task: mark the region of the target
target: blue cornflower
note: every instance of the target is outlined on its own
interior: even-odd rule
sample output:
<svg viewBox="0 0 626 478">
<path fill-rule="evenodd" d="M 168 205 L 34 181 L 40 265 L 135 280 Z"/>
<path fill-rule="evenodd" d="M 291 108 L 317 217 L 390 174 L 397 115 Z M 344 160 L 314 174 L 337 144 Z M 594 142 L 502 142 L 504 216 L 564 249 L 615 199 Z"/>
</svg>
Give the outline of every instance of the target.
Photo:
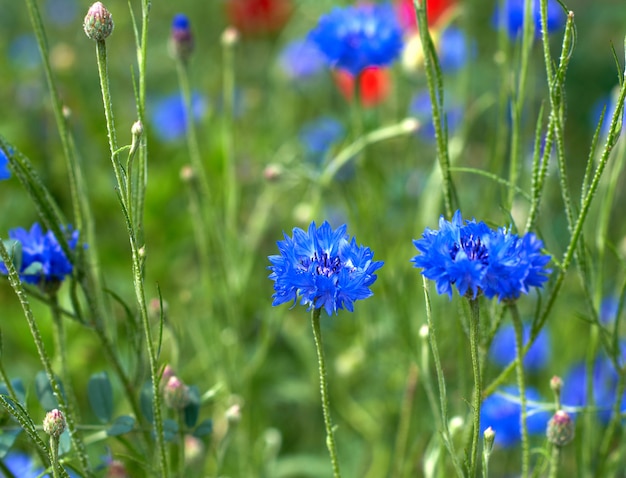
<svg viewBox="0 0 626 478">
<path fill-rule="evenodd" d="M 499 29 L 505 28 L 510 38 L 515 39 L 522 35 L 525 7 L 525 0 L 504 0 L 503 6 L 496 6 L 492 20 L 494 26 Z M 547 11 L 547 24 L 548 32 L 550 33 L 563 27 L 565 23 L 565 16 L 563 10 L 556 0 L 548 0 Z M 533 0 L 532 11 L 535 27 L 535 35 L 538 39 L 541 35 L 541 15 L 540 0 Z"/>
<path fill-rule="evenodd" d="M 468 42 L 463 31 L 452 26 L 445 29 L 442 33 L 439 41 L 438 50 L 438 55 L 441 68 L 443 72 L 452 73 L 463 67 L 471 57 L 475 56 L 476 52 L 476 45 L 472 42 Z"/>
<path fill-rule="evenodd" d="M 409 105 L 409 115 L 419 120 L 421 125 L 418 131 L 419 136 L 426 141 L 433 142 L 435 139 L 435 130 L 432 119 L 432 109 L 430 96 L 428 91 L 423 91 L 413 96 Z M 458 104 L 453 101 L 447 101 L 444 105 L 444 112 L 447 123 L 448 132 L 450 135 L 454 133 L 460 125 L 463 118 L 463 110 Z M 443 123 L 443 116 L 441 122 Z"/>
<path fill-rule="evenodd" d="M 185 135 L 187 124 L 183 100 L 180 94 L 176 93 L 163 98 L 156 102 L 153 109 L 152 120 L 156 135 L 163 141 L 168 142 L 177 140 Z M 207 100 L 200 94 L 196 92 L 192 93 L 191 103 L 192 115 L 196 121 L 203 117 L 207 106 Z"/>
<path fill-rule="evenodd" d="M 494 338 L 490 349 L 489 356 L 493 362 L 502 367 L 509 365 L 516 357 L 516 344 L 515 331 L 513 325 L 505 325 L 499 329 Z M 533 372 L 539 371 L 545 367 L 549 361 L 550 351 L 550 338 L 546 328 L 542 329 L 537 338 L 526 354 L 523 361 L 523 366 L 526 371 Z M 531 326 L 524 323 L 523 330 L 523 344 L 525 345 L 530 338 Z"/>
<path fill-rule="evenodd" d="M 8 158 L 0 148 L 0 180 L 5 180 L 10 178 L 11 177 L 11 173 L 9 167 L 9 162 Z"/>
<path fill-rule="evenodd" d="M 550 271 L 545 268 L 551 257 L 540 252 L 543 244 L 532 232 L 520 237 L 504 228 L 492 230 L 484 222 L 464 221 L 458 210 L 450 223 L 442 215 L 439 221 L 439 230 L 426 229 L 421 239 L 412 241 L 420 253 L 411 260 L 417 268 L 423 268 L 422 274 L 429 279 L 435 280 L 438 294 L 447 294 L 452 298 L 452 285 L 455 285 L 461 296 L 468 296 L 474 298 L 481 293 L 490 299 L 497 296 L 499 300 L 513 300 L 518 298 L 521 293 L 528 293 L 530 287 L 541 287 Z"/>
<path fill-rule="evenodd" d="M 353 301 L 368 298 L 373 294 L 369 288 L 378 277 L 374 272 L 384 264 L 380 261 L 373 261 L 374 254 L 368 247 L 358 246 L 355 239 L 350 240 L 346 232 L 347 227 L 345 223 L 334 231 L 326 220 L 318 229 L 313 221 L 306 232 L 299 228 L 293 228 L 293 238 L 284 233 L 285 240 L 277 242 L 280 254 L 269 256 L 272 266 L 268 267 L 272 272 L 269 276 L 274 282 L 273 307 L 288 302 L 296 302 L 299 296 L 301 305 L 307 305 L 309 310 L 313 308 L 324 308 L 329 316 L 341 309 L 353 310 Z"/>
<path fill-rule="evenodd" d="M 18 241 L 21 245 L 22 254 L 21 258 L 20 277 L 24 282 L 37 285 L 52 285 L 62 282 L 67 275 L 72 274 L 73 268 L 72 264 L 64 253 L 57 239 L 51 230 L 44 234 L 39 223 L 34 223 L 29 232 L 22 228 L 16 228 L 9 231 L 9 238 Z M 75 249 L 78 239 L 78 231 L 72 231 L 68 228 L 69 239 L 68 244 L 71 250 Z M 4 263 L 0 263 L 0 272 L 7 275 L 7 270 Z"/>
<path fill-rule="evenodd" d="M 317 74 L 326 67 L 325 57 L 315 43 L 305 38 L 293 41 L 284 47 L 279 56 L 279 64 L 281 68 L 291 80 L 297 80 L 309 78 Z"/>
<path fill-rule="evenodd" d="M 329 13 L 321 17 L 316 28 L 310 32 L 308 38 L 317 45 L 326 58 L 331 67 L 346 70 L 354 76 L 359 75 L 365 68 L 373 66 L 386 66 L 392 63 L 399 55 L 403 46 L 402 31 L 392 6 L 388 4 L 373 5 L 364 4 L 342 8 L 336 7 Z"/>
<path fill-rule="evenodd" d="M 484 400 L 481 407 L 481 433 L 490 426 L 495 432 L 495 444 L 504 448 L 513 446 L 521 441 L 521 405 L 519 401 L 519 393 L 517 388 L 513 386 L 506 386 Z M 550 417 L 550 412 L 542 411 L 537 405 L 529 402 L 541 402 L 541 396 L 533 387 L 526 387 L 527 407 L 527 420 L 528 432 L 532 435 L 545 433 L 546 427 Z"/>
<path fill-rule="evenodd" d="M 323 157 L 330 147 L 336 142 L 342 139 L 345 133 L 345 127 L 337 120 L 328 116 L 324 116 L 304 124 L 298 134 L 298 138 L 305 148 L 307 153 L 315 158 Z"/>
</svg>

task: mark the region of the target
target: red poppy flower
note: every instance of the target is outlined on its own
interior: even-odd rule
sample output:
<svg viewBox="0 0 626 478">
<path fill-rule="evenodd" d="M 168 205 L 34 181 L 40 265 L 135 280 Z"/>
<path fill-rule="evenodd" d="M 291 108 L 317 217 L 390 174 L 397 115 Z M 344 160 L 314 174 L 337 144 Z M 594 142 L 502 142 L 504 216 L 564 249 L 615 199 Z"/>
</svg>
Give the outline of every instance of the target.
<svg viewBox="0 0 626 478">
<path fill-rule="evenodd" d="M 248 34 L 252 35 L 259 34 L 270 33 L 278 31 L 286 24 L 292 12 L 292 5 L 290 0 L 227 0 L 226 7 L 230 24 L 243 34 Z"/>
<path fill-rule="evenodd" d="M 391 80 L 387 69 L 376 67 L 368 67 L 363 70 L 359 76 L 359 81 L 361 102 L 363 106 L 370 107 L 380 103 L 386 98 L 389 92 Z M 354 94 L 354 76 L 345 70 L 336 70 L 334 77 L 337 85 L 343 96 L 352 101 Z"/>
<path fill-rule="evenodd" d="M 405 30 L 414 30 L 417 28 L 417 24 L 413 1 L 414 0 L 400 0 L 397 6 L 397 10 L 400 23 Z M 455 0 L 427 0 L 427 6 L 428 24 L 431 26 L 437 23 L 439 19 L 450 7 L 456 3 Z"/>
</svg>

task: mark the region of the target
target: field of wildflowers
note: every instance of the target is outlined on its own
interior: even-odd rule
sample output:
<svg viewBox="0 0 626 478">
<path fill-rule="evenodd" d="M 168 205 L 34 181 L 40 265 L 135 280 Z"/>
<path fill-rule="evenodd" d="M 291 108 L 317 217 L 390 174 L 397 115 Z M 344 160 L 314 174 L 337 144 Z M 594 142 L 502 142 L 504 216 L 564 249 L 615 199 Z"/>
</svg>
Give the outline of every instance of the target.
<svg viewBox="0 0 626 478">
<path fill-rule="evenodd" d="M 404 0 L 355 2 L 322 0 L 109 1 L 90 5 L 78 0 L 0 0 L 0 103 L 0 194 L 5 208 L 0 221 L 0 477 L 336 477 L 625 477 L 626 347 L 623 307 L 626 294 L 626 224 L 623 220 L 626 148 L 623 131 L 626 10 L 623 0 Z"/>
</svg>

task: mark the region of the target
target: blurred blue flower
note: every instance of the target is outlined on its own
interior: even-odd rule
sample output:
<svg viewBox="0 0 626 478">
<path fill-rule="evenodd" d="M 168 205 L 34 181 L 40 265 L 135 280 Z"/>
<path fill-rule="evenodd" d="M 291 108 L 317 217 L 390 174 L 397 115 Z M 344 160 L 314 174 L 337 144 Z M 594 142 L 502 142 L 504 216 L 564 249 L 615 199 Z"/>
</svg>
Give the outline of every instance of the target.
<svg viewBox="0 0 626 478">
<path fill-rule="evenodd" d="M 324 116 L 304 124 L 297 136 L 309 155 L 316 159 L 322 158 L 332 145 L 343 138 L 345 133 L 345 129 L 339 121 L 329 116 Z"/>
<path fill-rule="evenodd" d="M 607 325 L 613 323 L 615 320 L 618 312 L 619 306 L 619 299 L 614 296 L 610 296 L 603 299 L 600 306 L 599 316 L 599 320 L 601 324 Z"/>
<path fill-rule="evenodd" d="M 616 390 L 618 378 L 618 374 L 610 360 L 605 357 L 598 357 L 594 363 L 591 380 L 592 384 L 593 403 L 597 410 L 597 416 L 600 421 L 605 424 L 609 422 L 611 416 L 611 412 L 616 396 Z M 587 392 L 587 367 L 585 363 L 581 362 L 571 367 L 564 379 L 561 394 L 561 400 L 564 406 L 569 407 L 585 407 L 589 402 Z M 622 410 L 624 410 L 624 398 L 622 398 Z"/>
<path fill-rule="evenodd" d="M 491 360 L 498 365 L 502 367 L 508 366 L 516 357 L 516 345 L 515 330 L 512 324 L 507 324 L 499 329 L 494 338 L 489 353 Z M 547 330 L 543 328 L 525 356 L 523 362 L 523 366 L 526 371 L 533 372 L 541 371 L 548 363 L 550 355 L 550 338 Z M 523 345 L 527 343 L 530 337 L 531 327 L 529 324 L 523 324 Z"/>
<path fill-rule="evenodd" d="M 515 39 L 522 35 L 525 7 L 525 0 L 504 0 L 502 7 L 497 5 L 492 18 L 493 25 L 498 29 L 505 28 L 510 38 Z M 560 29 L 564 26 L 566 18 L 562 8 L 556 0 L 548 0 L 547 11 L 547 24 L 548 32 L 550 33 Z M 533 0 L 532 13 L 535 25 L 535 37 L 541 38 L 541 15 L 540 0 Z"/>
<path fill-rule="evenodd" d="M 291 80 L 305 79 L 314 76 L 326 67 L 326 61 L 324 56 L 315 43 L 305 38 L 294 40 L 284 47 L 279 56 L 279 64 L 281 68 Z"/>
<path fill-rule="evenodd" d="M 550 271 L 545 268 L 551 257 L 540 252 L 543 244 L 532 232 L 520 237 L 504 228 L 492 230 L 483 222 L 464 220 L 458 210 L 450 223 L 442 215 L 439 221 L 439 230 L 426 229 L 421 239 L 412 241 L 420 253 L 411 260 L 417 268 L 423 268 L 422 274 L 430 280 L 435 280 L 438 294 L 447 294 L 452 298 L 452 286 L 455 285 L 460 295 L 475 298 L 481 293 L 490 298 L 497 296 L 499 300 L 515 300 L 523 293 L 528 294 L 530 287 L 541 287 Z"/>
<path fill-rule="evenodd" d="M 37 285 L 59 283 L 73 271 L 73 266 L 64 253 L 57 239 L 51 230 L 44 234 L 39 223 L 34 223 L 29 232 L 22 228 L 16 228 L 9 231 L 9 238 L 17 241 L 21 244 L 22 254 L 20 271 L 20 277 L 24 282 Z M 67 229 L 70 250 L 75 249 L 78 239 L 79 232 Z M 0 263 L 0 273 L 7 274 L 5 263 Z"/>
<path fill-rule="evenodd" d="M 517 388 L 513 386 L 506 386 L 484 400 L 481 407 L 481 433 L 490 426 L 495 432 L 495 445 L 506 448 L 518 444 L 521 440 L 521 405 L 519 401 L 519 393 Z M 527 407 L 527 424 L 529 434 L 545 434 L 547 424 L 551 416 L 549 412 L 543 411 L 535 404 L 528 402 L 541 402 L 541 397 L 537 390 L 531 387 L 526 387 Z"/>
<path fill-rule="evenodd" d="M 159 100 L 154 104 L 152 116 L 152 122 L 157 136 L 163 141 L 168 142 L 177 140 L 185 135 L 187 123 L 182 96 L 178 93 L 175 93 Z M 207 106 L 207 100 L 199 93 L 195 91 L 192 95 L 191 102 L 192 115 L 196 121 L 203 117 Z"/>
<path fill-rule="evenodd" d="M 441 68 L 443 72 L 452 73 L 463 67 L 469 60 L 475 56 L 476 52 L 476 44 L 468 41 L 463 31 L 452 26 L 445 29 L 442 33 L 439 41 L 438 54 Z"/>
<path fill-rule="evenodd" d="M 77 18 L 79 3 L 75 0 L 47 0 L 45 7 L 46 14 L 45 18 L 58 26 L 65 26 L 70 24 Z"/>
<path fill-rule="evenodd" d="M 310 32 L 308 38 L 317 45 L 326 58 L 331 67 L 346 70 L 355 77 L 364 69 L 371 66 L 386 66 L 392 63 L 399 55 L 403 47 L 402 31 L 393 7 L 389 4 L 361 4 L 342 8 L 336 7 L 327 14 L 321 17 L 315 29 Z"/>
<path fill-rule="evenodd" d="M 0 148 L 0 180 L 5 180 L 10 178 L 11 177 L 11 173 L 9 167 L 9 162 L 8 158 Z"/>
<path fill-rule="evenodd" d="M 418 133 L 421 138 L 432 143 L 435 139 L 435 130 L 432 119 L 432 109 L 430 96 L 427 90 L 414 95 L 409 105 L 409 115 L 414 117 L 419 120 L 421 124 Z M 452 135 L 460 125 L 463 118 L 463 109 L 453 101 L 447 101 L 444 105 L 444 112 L 447 123 L 448 130 L 448 134 Z"/>
<path fill-rule="evenodd" d="M 14 67 L 22 69 L 33 69 L 38 67 L 40 63 L 40 55 L 37 41 L 34 35 L 30 34 L 24 34 L 15 38 L 10 44 L 8 50 L 8 58 Z"/>
<path fill-rule="evenodd" d="M 602 124 L 600 128 L 600 141 L 604 140 L 609 134 L 612 116 L 615 114 L 616 102 L 616 98 L 617 90 L 614 94 L 608 95 L 596 101 L 592 108 L 592 124 L 594 132 L 601 117 L 602 113 L 604 109 L 604 115 L 602 119 Z M 624 122 L 624 113 L 622 113 L 622 133 L 625 127 Z"/>
<path fill-rule="evenodd" d="M 39 476 L 39 472 L 35 469 L 32 459 L 28 455 L 17 452 L 12 452 L 2 459 L 5 465 L 14 476 L 22 478 L 34 478 Z M 5 476 L 0 470 L 0 477 L 5 477 Z"/>
<path fill-rule="evenodd" d="M 374 272 L 384 264 L 380 261 L 373 261 L 373 254 L 368 247 L 358 246 L 354 238 L 350 241 L 346 231 L 347 227 L 345 223 L 334 231 L 326 220 L 318 229 L 313 221 L 306 232 L 299 228 L 293 228 L 293 238 L 284 233 L 285 240 L 277 242 L 280 254 L 268 256 L 272 265 L 268 267 L 272 272 L 269 277 L 274 283 L 273 307 L 288 302 L 296 303 L 299 296 L 301 305 L 307 305 L 309 310 L 313 308 L 324 308 L 329 316 L 341 309 L 346 309 L 353 312 L 353 301 L 368 298 L 373 294 L 369 288 L 377 278 Z"/>
</svg>

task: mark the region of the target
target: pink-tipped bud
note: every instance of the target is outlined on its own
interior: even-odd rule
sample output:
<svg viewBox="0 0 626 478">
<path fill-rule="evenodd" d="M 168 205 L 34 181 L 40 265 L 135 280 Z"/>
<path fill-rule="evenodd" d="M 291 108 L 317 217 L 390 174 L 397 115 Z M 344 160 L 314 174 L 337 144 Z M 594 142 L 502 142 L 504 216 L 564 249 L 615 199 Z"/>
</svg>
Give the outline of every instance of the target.
<svg viewBox="0 0 626 478">
<path fill-rule="evenodd" d="M 179 410 L 184 408 L 188 405 L 190 400 L 188 387 L 176 376 L 171 376 L 167 382 L 163 391 L 163 396 L 165 404 L 170 408 Z"/>
<path fill-rule="evenodd" d="M 65 430 L 66 426 L 66 421 L 64 416 L 62 412 L 58 409 L 54 409 L 48 412 L 45 417 L 43 423 L 43 428 L 44 432 L 51 436 L 58 439 Z"/>
<path fill-rule="evenodd" d="M 238 424 L 241 419 L 241 406 L 238 404 L 234 404 L 226 410 L 225 415 L 225 416 L 227 420 L 230 424 Z"/>
<path fill-rule="evenodd" d="M 573 440 L 575 432 L 575 426 L 573 421 L 569 414 L 562 410 L 558 410 L 549 421 L 546 434 L 549 442 L 560 447 L 567 445 Z"/>
<path fill-rule="evenodd" d="M 112 460 L 109 464 L 107 469 L 106 478 L 131 478 L 127 471 L 125 465 L 120 461 L 116 460 Z"/>
<path fill-rule="evenodd" d="M 84 31 L 89 38 L 96 41 L 103 41 L 113 32 L 114 25 L 111 14 L 101 2 L 96 2 L 90 7 L 84 20 Z"/>
</svg>

